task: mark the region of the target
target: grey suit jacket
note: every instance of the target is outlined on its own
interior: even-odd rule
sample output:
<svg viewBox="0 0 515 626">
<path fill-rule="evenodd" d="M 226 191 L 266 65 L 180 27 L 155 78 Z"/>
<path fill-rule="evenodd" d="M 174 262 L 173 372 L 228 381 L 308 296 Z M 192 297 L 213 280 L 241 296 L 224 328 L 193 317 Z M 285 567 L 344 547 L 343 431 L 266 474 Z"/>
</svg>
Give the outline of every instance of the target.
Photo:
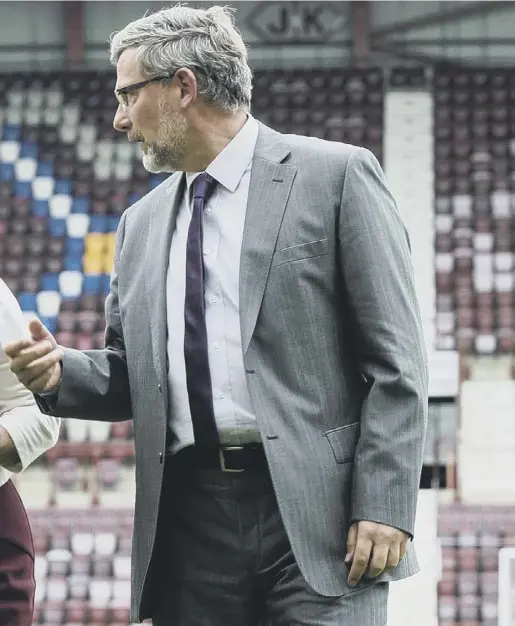
<svg viewBox="0 0 515 626">
<path fill-rule="evenodd" d="M 366 149 L 299 136 L 285 136 L 261 125 L 252 170 L 241 257 L 240 294 L 242 344 L 249 392 L 263 440 L 282 517 L 296 558 L 308 583 L 320 594 L 334 596 L 350 593 L 344 561 L 347 531 L 351 520 L 375 520 L 413 533 L 427 416 L 427 363 L 421 322 L 415 293 L 408 238 L 376 158 Z M 136 492 L 132 580 L 132 620 L 141 620 L 152 615 L 151 584 L 155 553 L 160 550 L 155 541 L 163 469 L 168 409 L 165 282 L 171 235 L 184 184 L 184 174 L 176 173 L 125 212 L 120 223 L 111 291 L 106 302 L 106 348 L 101 351 L 65 351 L 62 383 L 55 399 L 38 397 L 40 408 L 57 416 L 112 421 L 133 418 L 136 450 Z M 417 572 L 417 562 L 411 542 L 406 556 L 399 566 L 379 580 L 396 580 Z"/>
</svg>

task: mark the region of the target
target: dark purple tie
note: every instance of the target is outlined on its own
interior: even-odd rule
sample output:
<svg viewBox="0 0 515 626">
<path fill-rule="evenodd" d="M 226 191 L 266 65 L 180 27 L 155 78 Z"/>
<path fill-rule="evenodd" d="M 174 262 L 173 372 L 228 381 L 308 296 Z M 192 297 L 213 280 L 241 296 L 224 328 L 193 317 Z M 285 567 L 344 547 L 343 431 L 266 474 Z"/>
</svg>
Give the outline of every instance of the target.
<svg viewBox="0 0 515 626">
<path fill-rule="evenodd" d="M 193 201 L 192 216 L 188 233 L 186 253 L 185 318 L 185 329 L 184 350 L 187 387 L 195 441 L 196 446 L 208 446 L 219 445 L 219 438 L 214 415 L 211 379 L 209 366 L 204 293 L 203 232 L 203 212 L 208 199 L 216 185 L 216 181 L 207 174 L 202 172 L 193 182 Z"/>
</svg>

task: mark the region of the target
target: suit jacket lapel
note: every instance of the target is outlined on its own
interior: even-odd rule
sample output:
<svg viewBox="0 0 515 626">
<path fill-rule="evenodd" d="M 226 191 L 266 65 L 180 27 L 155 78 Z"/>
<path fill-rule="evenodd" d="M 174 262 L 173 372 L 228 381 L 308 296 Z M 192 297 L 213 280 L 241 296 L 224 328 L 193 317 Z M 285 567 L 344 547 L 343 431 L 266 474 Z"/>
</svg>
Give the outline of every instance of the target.
<svg viewBox="0 0 515 626">
<path fill-rule="evenodd" d="M 167 349 L 166 282 L 171 242 L 177 214 L 184 193 L 184 175 L 176 175 L 171 178 L 170 183 L 155 199 L 149 209 L 149 226 L 147 243 L 146 274 L 147 300 L 149 310 L 150 326 L 154 363 L 158 380 L 162 385 L 163 390 L 167 390 Z"/>
<path fill-rule="evenodd" d="M 280 134 L 261 124 L 253 161 L 241 252 L 239 286 L 240 300 L 240 318 L 243 354 L 247 351 L 257 320 L 281 223 L 297 168 L 282 162 L 290 152 L 288 146 L 284 144 Z"/>
</svg>

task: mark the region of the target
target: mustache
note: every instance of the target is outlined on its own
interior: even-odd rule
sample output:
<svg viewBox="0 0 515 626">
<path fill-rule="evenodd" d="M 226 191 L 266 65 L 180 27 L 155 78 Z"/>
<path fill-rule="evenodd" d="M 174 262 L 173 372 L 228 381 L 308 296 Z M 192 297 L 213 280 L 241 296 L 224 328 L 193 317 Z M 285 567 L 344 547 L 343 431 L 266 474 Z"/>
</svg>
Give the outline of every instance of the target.
<svg viewBox="0 0 515 626">
<path fill-rule="evenodd" d="M 128 135 L 128 140 L 131 142 L 143 142 L 144 140 L 143 136 L 136 134 L 132 135 Z"/>
</svg>

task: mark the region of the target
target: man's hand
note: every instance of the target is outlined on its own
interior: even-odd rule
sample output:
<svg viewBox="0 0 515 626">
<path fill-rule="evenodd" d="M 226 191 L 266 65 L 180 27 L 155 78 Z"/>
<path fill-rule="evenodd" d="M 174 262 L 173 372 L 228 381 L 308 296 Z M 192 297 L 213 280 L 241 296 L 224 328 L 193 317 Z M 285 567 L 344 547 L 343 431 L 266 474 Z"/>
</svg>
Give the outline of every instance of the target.
<svg viewBox="0 0 515 626">
<path fill-rule="evenodd" d="M 405 555 L 410 536 L 405 532 L 391 526 L 369 521 L 360 521 L 351 525 L 347 539 L 347 554 L 345 558 L 346 564 L 351 565 L 348 580 L 349 586 L 356 586 L 364 574 L 371 578 L 375 578 L 384 572 L 395 568 Z"/>
<path fill-rule="evenodd" d="M 31 334 L 31 339 L 25 339 L 7 344 L 4 348 L 5 353 L 10 359 L 10 369 L 17 377 L 20 382 L 34 394 L 49 392 L 57 387 L 61 378 L 61 367 L 60 362 L 63 356 L 63 351 L 57 344 L 55 339 L 39 320 L 32 320 L 29 325 L 29 330 Z"/>
</svg>

